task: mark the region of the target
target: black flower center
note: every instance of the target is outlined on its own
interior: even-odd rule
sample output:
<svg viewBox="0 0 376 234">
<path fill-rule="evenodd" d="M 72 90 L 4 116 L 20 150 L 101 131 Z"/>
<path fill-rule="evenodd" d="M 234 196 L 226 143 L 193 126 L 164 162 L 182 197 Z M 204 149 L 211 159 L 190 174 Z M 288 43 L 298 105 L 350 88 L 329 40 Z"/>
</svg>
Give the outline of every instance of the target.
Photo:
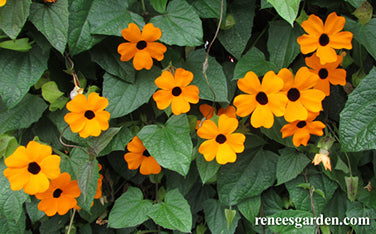
<svg viewBox="0 0 376 234">
<path fill-rule="evenodd" d="M 318 74 L 321 79 L 326 79 L 328 77 L 328 73 L 327 69 L 323 68 L 319 70 Z"/>
<path fill-rule="evenodd" d="M 89 110 L 87 111 L 86 111 L 84 115 L 86 118 L 90 120 L 94 118 L 95 117 L 95 113 L 93 111 Z"/>
<path fill-rule="evenodd" d="M 215 139 L 217 143 L 222 144 L 226 142 L 226 140 L 227 140 L 225 135 L 221 134 L 220 134 L 218 135 L 217 135 L 216 139 Z"/>
<path fill-rule="evenodd" d="M 327 34 L 323 33 L 320 37 L 319 40 L 319 44 L 322 46 L 326 46 L 329 42 L 329 38 Z"/>
<path fill-rule="evenodd" d="M 288 99 L 293 102 L 294 102 L 299 99 L 300 95 L 300 94 L 299 90 L 295 88 L 291 88 L 288 92 L 287 95 Z"/>
<path fill-rule="evenodd" d="M 181 88 L 179 87 L 174 87 L 172 90 L 172 95 L 175 96 L 179 96 L 182 92 Z"/>
<path fill-rule="evenodd" d="M 32 163 L 29 163 L 28 168 L 28 170 L 30 173 L 35 175 L 39 173 L 41 169 L 38 163 L 34 162 L 30 162 Z"/>
<path fill-rule="evenodd" d="M 306 121 L 301 121 L 299 122 L 298 122 L 296 126 L 299 128 L 302 128 L 306 126 Z"/>
<path fill-rule="evenodd" d="M 263 92 L 259 92 L 256 96 L 256 101 L 260 103 L 262 105 L 266 105 L 268 103 L 268 99 L 267 95 Z"/>
<path fill-rule="evenodd" d="M 142 40 L 138 42 L 136 46 L 137 48 L 137 49 L 141 50 L 145 48 L 146 48 L 147 44 L 145 41 Z"/>
<path fill-rule="evenodd" d="M 151 156 L 147 149 L 145 149 L 143 153 L 143 157 L 144 156 L 148 157 Z"/>
<path fill-rule="evenodd" d="M 62 192 L 64 192 L 62 190 L 58 188 L 59 189 L 56 189 L 53 193 L 53 197 L 55 198 L 59 198 L 60 197 Z"/>
</svg>

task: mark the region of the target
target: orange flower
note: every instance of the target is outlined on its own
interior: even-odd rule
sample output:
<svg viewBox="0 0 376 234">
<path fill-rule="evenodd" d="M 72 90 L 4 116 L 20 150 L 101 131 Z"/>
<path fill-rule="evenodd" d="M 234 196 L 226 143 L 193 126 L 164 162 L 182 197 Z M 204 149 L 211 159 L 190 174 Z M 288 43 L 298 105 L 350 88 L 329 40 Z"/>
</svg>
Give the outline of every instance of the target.
<svg viewBox="0 0 376 234">
<path fill-rule="evenodd" d="M 199 89 L 194 85 L 189 85 L 193 79 L 193 73 L 181 68 L 176 69 L 174 76 L 170 71 L 164 71 L 157 79 L 156 77 L 155 83 L 161 90 L 156 91 L 153 96 L 158 108 L 162 110 L 166 109 L 171 104 L 172 113 L 176 115 L 190 111 L 190 103 L 198 104 L 199 98 Z"/>
<path fill-rule="evenodd" d="M 197 131 L 198 136 L 202 138 L 207 140 L 202 143 L 199 148 L 199 152 L 204 155 L 206 161 L 211 161 L 215 158 L 218 163 L 221 164 L 231 163 L 236 161 L 236 153 L 240 153 L 244 151 L 244 144 L 245 138 L 244 134 L 240 133 L 232 133 L 237 129 L 238 125 L 238 120 L 235 118 L 231 118 L 226 115 L 219 115 L 218 126 L 211 120 L 206 120 L 202 125 Z"/>
<path fill-rule="evenodd" d="M 212 110 L 212 106 L 211 106 L 207 104 L 204 104 L 200 105 L 199 109 L 202 115 L 207 119 L 211 119 L 216 111 L 214 107 Z M 218 112 L 217 114 L 218 116 L 224 114 L 228 116 L 229 117 L 236 118 L 236 110 L 234 106 L 229 105 L 225 108 L 221 107 Z M 201 123 L 201 120 L 197 120 L 196 130 L 197 129 L 198 129 Z"/>
<path fill-rule="evenodd" d="M 153 64 L 153 58 L 159 61 L 163 60 L 167 48 L 162 44 L 154 41 L 158 40 L 163 35 L 160 29 L 155 27 L 152 23 L 145 24 L 142 33 L 137 25 L 133 23 L 129 23 L 128 28 L 123 29 L 121 33 L 122 33 L 123 38 L 130 42 L 122 43 L 118 46 L 118 52 L 121 56 L 120 61 L 128 61 L 133 57 L 133 65 L 136 70 L 140 70 L 144 68 L 150 70 Z"/>
<path fill-rule="evenodd" d="M 331 171 L 332 171 L 331 167 L 331 163 L 328 151 L 324 149 L 320 149 L 320 152 L 314 156 L 312 163 L 316 166 L 322 162 L 326 170 L 329 169 Z"/>
<path fill-rule="evenodd" d="M 41 144 L 34 141 L 30 141 L 25 148 L 24 146 L 19 146 L 12 155 L 11 155 L 4 160 L 5 164 L 8 168 L 5 169 L 3 173 L 5 177 L 7 177 L 10 183 L 12 190 L 19 190 L 23 188 L 24 192 L 28 194 L 33 195 L 37 193 L 46 191 L 50 185 L 49 179 L 53 179 L 60 175 L 60 169 L 59 167 L 61 159 L 58 155 L 52 155 L 52 150 L 50 146 Z"/>
<path fill-rule="evenodd" d="M 320 113 L 315 113 L 309 112 L 307 120 L 302 121 L 300 120 L 295 121 L 291 123 L 284 125 L 281 130 L 283 138 L 288 137 L 293 135 L 293 142 L 294 146 L 298 147 L 302 145 L 306 146 L 310 138 L 310 134 L 321 136 L 323 135 L 323 130 L 326 126 L 320 121 L 313 121 L 318 115 Z"/>
<path fill-rule="evenodd" d="M 324 92 L 326 96 L 330 96 L 330 83 L 334 85 L 340 85 L 344 86 L 346 83 L 346 70 L 337 67 L 342 63 L 343 57 L 338 55 L 337 56 L 337 61 L 331 63 L 327 63 L 323 65 L 320 62 L 320 60 L 315 53 L 311 56 L 305 58 L 306 65 L 313 69 L 311 71 L 316 74 L 320 78 L 314 87 L 315 88 L 320 90 Z"/>
<path fill-rule="evenodd" d="M 4 6 L 6 4 L 6 0 L 0 0 L 0 7 Z"/>
<path fill-rule="evenodd" d="M 128 168 L 132 170 L 136 169 L 140 166 L 140 173 L 144 175 L 156 174 L 160 173 L 161 169 L 161 167 L 155 159 L 149 153 L 138 136 L 136 136 L 128 143 L 127 148 L 129 152 L 124 155 L 124 159 L 128 164 Z"/>
<path fill-rule="evenodd" d="M 55 0 L 44 0 L 44 2 L 55 3 L 57 1 Z"/>
<path fill-rule="evenodd" d="M 254 72 L 250 71 L 242 78 L 237 81 L 237 85 L 240 90 L 248 94 L 241 94 L 235 97 L 234 102 L 233 102 L 237 109 L 236 114 L 241 117 L 244 117 L 252 113 L 251 120 L 252 127 L 258 128 L 262 126 L 266 128 L 271 128 L 274 123 L 274 116 L 282 116 L 284 113 L 287 100 L 287 96 L 280 92 L 283 86 L 283 80 L 278 77 L 273 71 L 270 71 L 265 74 L 261 85 L 259 79 Z"/>
<path fill-rule="evenodd" d="M 77 184 L 77 180 L 71 181 L 71 177 L 68 173 L 64 172 L 56 178 L 52 180 L 48 189 L 48 190 L 42 193 L 38 193 L 35 195 L 37 199 L 41 200 L 38 205 L 38 209 L 45 212 L 47 216 L 52 216 L 56 214 L 63 215 L 67 213 L 70 209 L 76 207 L 77 203 L 76 198 L 79 197 L 81 192 Z"/>
<path fill-rule="evenodd" d="M 288 122 L 292 122 L 298 120 L 306 120 L 308 116 L 308 111 L 315 112 L 321 111 L 322 107 L 322 101 L 325 97 L 325 94 L 321 90 L 313 89 L 312 88 L 317 82 L 318 78 L 306 67 L 301 67 L 296 74 L 295 80 L 292 73 L 288 69 L 284 68 L 279 71 L 278 76 L 284 80 L 284 86 L 282 90 L 286 93 L 288 99 L 285 113 L 284 117 Z"/>
<path fill-rule="evenodd" d="M 80 137 L 85 138 L 89 136 L 99 136 L 102 130 L 107 130 L 109 127 L 109 123 L 110 113 L 104 110 L 108 105 L 108 101 L 105 97 L 101 97 L 96 93 L 94 92 L 89 94 L 88 98 L 82 94 L 77 94 L 74 99 L 70 101 L 66 104 L 66 108 L 72 112 L 65 114 L 64 119 L 70 126 L 72 132 L 79 133 Z"/>
<path fill-rule="evenodd" d="M 345 22 L 345 18 L 337 15 L 334 11 L 328 16 L 326 21 L 324 25 L 322 20 L 315 15 L 310 15 L 308 20 L 304 21 L 301 25 L 307 34 L 298 37 L 297 42 L 300 44 L 302 53 L 307 54 L 313 52 L 317 50 L 317 55 L 320 59 L 320 64 L 331 63 L 337 61 L 337 55 L 335 49 L 352 49 L 352 45 L 351 42 L 353 35 L 351 32 L 345 31 L 339 32 L 344 28 Z"/>
<path fill-rule="evenodd" d="M 99 173 L 100 177 L 98 180 L 97 190 L 95 195 L 94 198 L 95 199 L 99 199 L 102 195 L 102 186 L 103 176 L 104 175 L 100 174 Z M 98 164 L 99 168 L 99 172 L 102 168 L 101 164 Z"/>
</svg>

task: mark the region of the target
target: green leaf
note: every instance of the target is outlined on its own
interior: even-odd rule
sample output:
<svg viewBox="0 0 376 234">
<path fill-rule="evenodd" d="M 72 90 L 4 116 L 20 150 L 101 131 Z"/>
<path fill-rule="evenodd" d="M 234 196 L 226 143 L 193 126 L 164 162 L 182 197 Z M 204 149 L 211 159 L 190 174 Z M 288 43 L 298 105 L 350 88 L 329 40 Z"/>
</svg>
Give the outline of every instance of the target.
<svg viewBox="0 0 376 234">
<path fill-rule="evenodd" d="M 31 4 L 30 20 L 36 27 L 47 39 L 53 47 L 63 54 L 68 40 L 68 27 L 69 23 L 68 16 L 69 18 L 68 5 L 68 1 L 57 1 L 56 3 L 47 5 L 34 2 Z"/>
<path fill-rule="evenodd" d="M 101 151 L 99 155 L 100 156 L 102 156 L 110 153 L 117 150 L 123 151 L 128 143 L 133 137 L 133 133 L 126 127 L 122 127 L 119 132 L 115 135 L 106 147 L 106 148 Z"/>
<path fill-rule="evenodd" d="M 210 200 L 205 201 L 204 204 L 205 221 L 206 221 L 208 225 L 211 232 L 211 233 L 215 233 L 230 234 L 234 233 L 238 224 L 240 217 L 239 213 L 237 212 L 229 228 L 227 224 L 225 213 L 225 206 L 223 206 L 219 201 L 212 199 L 208 199 Z"/>
<path fill-rule="evenodd" d="M 166 10 L 167 0 L 150 0 L 150 3 L 154 9 L 158 12 L 162 14 L 166 12 Z"/>
<path fill-rule="evenodd" d="M 28 52 L 32 47 L 30 43 L 29 42 L 29 38 L 20 38 L 22 39 L 13 40 L 9 40 L 0 42 L 0 48 L 23 52 Z"/>
<path fill-rule="evenodd" d="M 227 224 L 227 229 L 229 229 L 237 213 L 236 210 L 232 210 L 231 206 L 230 209 L 225 209 L 225 216 Z"/>
<path fill-rule="evenodd" d="M 276 222 L 276 224 L 274 225 L 268 225 L 268 226 L 273 232 L 278 233 L 282 233 L 286 234 L 295 233 L 308 234 L 315 233 L 315 231 L 316 227 L 313 225 L 309 225 L 310 221 L 310 220 L 313 216 L 314 215 L 310 212 L 299 210 L 283 210 L 267 217 L 273 217 Z M 288 218 L 286 223 L 289 225 L 284 225 L 282 222 L 283 218 Z M 293 220 L 293 224 L 289 223 L 289 219 Z M 279 218 L 280 224 L 277 223 L 278 218 Z"/>
<path fill-rule="evenodd" d="M 308 175 L 307 177 L 308 181 L 315 189 L 319 189 L 323 191 L 326 196 L 324 198 L 317 193 L 313 193 L 313 202 L 315 207 L 315 211 L 318 215 L 322 212 L 323 208 L 329 201 L 333 195 L 338 185 L 334 182 L 329 179 L 323 174 L 316 174 L 314 175 Z M 303 183 L 307 183 L 304 177 L 300 175 L 295 179 L 286 183 L 286 187 L 290 195 L 290 198 L 295 206 L 296 209 L 300 210 L 311 211 L 312 209 L 310 199 L 310 195 L 309 190 L 298 186 Z"/>
<path fill-rule="evenodd" d="M 249 221 L 254 225 L 255 225 L 255 219 L 258 215 L 260 210 L 261 202 L 261 196 L 254 196 L 256 197 L 252 197 L 240 202 L 237 206 L 242 215 Z"/>
<path fill-rule="evenodd" d="M 351 4 L 353 7 L 358 8 L 364 0 L 343 0 Z"/>
<path fill-rule="evenodd" d="M 31 2 L 30 0 L 19 0 L 17 1 L 7 1 L 7 3 L 2 7 L 0 7 L 0 26 L 1 30 L 5 32 L 11 39 L 16 39 L 18 35 L 23 27 L 29 15 Z"/>
<path fill-rule="evenodd" d="M 261 132 L 269 138 L 275 141 L 288 147 L 292 148 L 296 147 L 293 144 L 292 140 L 292 136 L 284 138 L 282 138 L 281 128 L 287 123 L 284 119 L 283 117 L 274 117 L 274 122 L 273 126 L 269 129 L 263 127 L 261 128 Z"/>
<path fill-rule="evenodd" d="M 102 150 L 106 148 L 106 147 L 114 137 L 115 135 L 119 133 L 120 129 L 121 128 L 110 128 L 103 132 L 99 135 L 101 136 L 88 138 L 88 145 L 93 149 L 97 156 L 98 155 L 102 152 Z"/>
<path fill-rule="evenodd" d="M 60 91 L 55 81 L 50 81 L 46 83 L 41 87 L 42 91 L 42 95 L 45 100 L 51 103 L 55 102 L 57 99 L 63 95 L 64 95 L 64 93 Z"/>
<path fill-rule="evenodd" d="M 38 205 L 40 201 L 34 196 L 32 196 L 30 202 L 25 202 L 25 205 L 28 216 L 33 224 L 42 219 L 46 214 L 42 211 L 38 209 Z"/>
<path fill-rule="evenodd" d="M 175 0 L 170 2 L 167 7 L 167 12 L 166 14 L 153 17 L 150 21 L 155 26 L 161 29 L 162 33 L 161 41 L 169 45 L 190 46 L 198 46 L 202 44 L 203 38 L 203 32 L 202 23 L 199 17 L 192 6 L 188 4 L 185 0 Z"/>
<path fill-rule="evenodd" d="M 39 79 L 47 68 L 48 55 L 42 52 L 42 51 L 39 47 L 35 47 L 27 53 L 18 52 L 12 51 L 6 51 L 8 52 L 1 51 L 0 56 L 0 94 L 3 100 L 9 108 L 15 107 L 22 99 L 29 90 Z"/>
<path fill-rule="evenodd" d="M 376 81 L 375 83 L 376 75 L 376 68 L 373 68 L 370 72 L 360 83 L 358 87 L 348 96 L 348 100 L 344 108 L 340 114 L 340 120 L 339 133 L 342 150 L 347 151 L 361 151 L 371 149 L 376 149 L 376 135 L 374 134 L 376 130 Z"/>
<path fill-rule="evenodd" d="M 198 178 L 198 174 L 196 169 L 193 164 L 186 176 L 183 176 L 173 171 L 167 171 L 165 172 L 166 184 L 166 189 L 168 190 L 172 190 L 177 188 L 182 195 L 188 197 L 187 195 L 192 188 L 193 188 L 196 183 Z"/>
<path fill-rule="evenodd" d="M 88 155 L 80 149 L 76 148 L 72 150 L 70 163 L 72 167 L 80 189 L 82 193 L 78 199 L 78 205 L 83 209 L 90 212 L 91 205 L 94 199 L 95 194 L 97 189 L 99 176 L 99 170 L 98 163 L 96 159 L 90 160 Z"/>
<path fill-rule="evenodd" d="M 183 196 L 177 189 L 173 189 L 175 190 L 168 191 L 165 197 L 164 201 L 154 205 L 153 206 L 148 215 L 148 216 L 152 218 L 155 223 L 165 228 L 174 230 L 178 230 L 182 232 L 190 232 L 192 225 L 192 215 L 190 210 L 190 206 Z"/>
<path fill-rule="evenodd" d="M 283 68 L 288 67 L 300 52 L 300 47 L 297 42 L 297 38 L 303 34 L 304 32 L 299 25 L 295 24 L 294 29 L 284 21 L 271 21 L 269 29 L 269 35 L 267 45 L 270 56 L 270 62 L 274 63 L 279 69 Z M 283 35 L 283 37 L 280 36 Z"/>
<path fill-rule="evenodd" d="M 298 13 L 300 1 L 302 0 L 268 0 L 269 3 L 273 5 L 279 15 L 288 22 L 290 23 L 291 27 L 293 27 L 294 20 L 296 19 Z"/>
<path fill-rule="evenodd" d="M 0 159 L 4 156 L 9 156 L 9 152 L 18 147 L 18 143 L 16 138 L 14 136 L 10 136 L 6 134 L 2 134 L 1 136 L 0 134 Z"/>
<path fill-rule="evenodd" d="M 121 31 L 129 26 L 127 25 L 132 22 L 137 24 L 139 27 L 144 25 L 144 21 L 141 16 L 129 11 L 128 8 L 136 2 L 135 0 L 130 0 L 126 1 L 122 0 L 113 0 L 110 5 L 107 0 L 94 0 L 91 7 L 88 17 L 90 28 L 90 32 L 93 34 L 112 35 L 117 36 L 121 36 Z"/>
<path fill-rule="evenodd" d="M 31 95 L 32 94 L 27 94 L 18 105 L 13 108 L 9 110 L 0 99 L 0 134 L 1 134 L 7 131 L 12 130 L 24 128 L 28 128 L 31 124 L 39 120 L 44 112 L 47 108 L 47 106 L 43 100 L 37 96 Z"/>
<path fill-rule="evenodd" d="M 294 149 L 290 148 L 285 148 L 278 151 L 281 155 L 278 160 L 277 167 L 277 185 L 279 185 L 291 180 L 292 179 L 296 178 L 298 174 L 300 174 L 310 161 L 304 154 L 299 152 Z"/>
<path fill-rule="evenodd" d="M 282 210 L 283 208 L 283 202 L 281 198 L 277 192 L 273 189 L 270 189 L 268 190 L 262 194 L 261 198 L 263 202 L 263 209 L 266 216 L 274 214 Z"/>
<path fill-rule="evenodd" d="M 356 176 L 357 177 L 347 176 L 346 175 L 345 180 L 347 188 L 347 196 L 350 201 L 354 202 L 357 196 L 357 192 L 359 188 L 358 189 L 359 178 Z"/>
<path fill-rule="evenodd" d="M 375 209 L 369 208 L 364 206 L 362 203 L 358 202 L 352 202 L 346 211 L 346 217 L 350 217 L 363 218 L 359 221 L 364 223 L 361 226 L 359 222 L 357 225 L 351 225 L 351 226 L 355 231 L 357 233 L 375 233 L 376 231 L 376 223 L 375 221 L 376 213 Z"/>
<path fill-rule="evenodd" d="M 71 2 L 72 3 L 69 9 L 69 19 L 68 38 L 69 52 L 71 55 L 75 55 L 90 49 L 102 39 L 102 37 L 90 34 L 90 28 L 88 16 L 92 6 L 95 0 L 76 0 Z"/>
<path fill-rule="evenodd" d="M 160 70 L 157 68 L 153 68 L 149 71 L 143 70 L 137 73 L 137 78 L 134 84 L 127 83 L 107 73 L 104 75 L 103 90 L 103 94 L 109 101 L 109 106 L 105 109 L 111 113 L 111 118 L 115 118 L 123 116 L 128 114 L 139 108 L 142 104 L 148 103 L 151 97 L 157 88 L 154 82 L 155 78 L 160 75 Z"/>
<path fill-rule="evenodd" d="M 233 2 L 229 5 L 228 14 L 232 14 L 235 20 L 234 26 L 227 30 L 221 30 L 218 35 L 218 39 L 228 52 L 232 54 L 236 59 L 240 59 L 241 56 L 252 34 L 253 21 L 255 14 L 255 0 L 240 0 Z"/>
<path fill-rule="evenodd" d="M 109 214 L 108 226 L 112 228 L 123 228 L 136 226 L 144 222 L 149 219 L 148 214 L 152 207 L 152 201 L 143 199 L 143 195 L 142 191 L 138 188 L 132 187 L 128 187 L 128 190 L 124 193 L 116 200 L 114 205 Z"/>
<path fill-rule="evenodd" d="M 200 18 L 215 18 L 219 19 L 220 18 L 221 6 L 221 0 L 195 0 L 191 2 L 191 4 L 199 14 Z M 226 1 L 222 1 L 224 2 L 223 10 L 224 16 L 226 12 Z"/>
<path fill-rule="evenodd" d="M 201 99 L 213 101 L 214 100 L 213 95 L 202 72 L 203 70 L 203 63 L 205 59 L 206 55 L 205 51 L 201 49 L 190 53 L 185 64 L 185 68 L 190 71 L 195 75 L 191 84 L 197 86 L 200 91 L 199 95 Z M 208 63 L 208 67 L 206 72 L 209 83 L 216 95 L 216 102 L 223 102 L 228 103 L 228 92 L 226 78 L 221 66 L 214 58 L 209 56 Z"/>
<path fill-rule="evenodd" d="M 353 13 L 353 15 L 355 15 L 358 19 L 360 24 L 361 23 L 363 25 L 368 23 L 371 20 L 373 12 L 373 8 L 371 4 L 367 1 L 363 1 L 360 5 Z"/>
<path fill-rule="evenodd" d="M 25 216 L 23 206 L 23 204 L 29 196 L 22 191 L 12 191 L 8 180 L 5 176 L 1 176 L 0 177 L 0 182 L 1 186 L 0 189 L 0 218 L 5 219 L 4 222 L 9 224 L 16 223 L 20 224 L 25 225 Z M 0 162 L 0 171 L 1 175 L 3 175 L 3 171 L 4 171 L 6 167 L 2 159 Z M 18 230 L 16 226 L 10 225 L 9 230 L 15 229 Z"/>
<path fill-rule="evenodd" d="M 278 70 L 277 66 L 270 62 L 266 61 L 264 54 L 259 50 L 254 47 L 248 51 L 245 55 L 243 55 L 236 65 L 235 67 L 234 74 L 234 80 L 237 80 L 244 77 L 247 72 L 252 71 L 258 75 L 259 76 L 263 76 L 266 72 L 271 71 L 278 72 Z"/>
<path fill-rule="evenodd" d="M 369 54 L 375 59 L 376 59 L 376 45 L 375 47 L 376 39 L 376 18 L 371 19 L 367 24 L 363 25 L 355 21 L 348 18 L 346 18 L 346 21 L 345 30 L 351 31 L 353 34 L 354 39 L 356 40 L 365 47 Z"/>
<path fill-rule="evenodd" d="M 269 151 L 261 150 L 256 151 L 247 151 L 239 155 L 237 160 L 234 164 L 230 164 L 222 166 L 219 171 L 218 174 L 217 188 L 220 201 L 224 204 L 229 206 L 238 204 L 242 200 L 261 194 L 266 189 L 274 184 L 276 176 L 276 164 L 278 159 L 277 155 Z"/>
<path fill-rule="evenodd" d="M 143 127 L 141 131 L 137 135 L 141 140 L 150 153 L 162 167 L 175 171 L 184 176 L 187 175 L 190 166 L 192 154 L 192 143 L 190 135 L 190 130 L 188 120 L 185 114 L 182 114 L 177 116 L 172 116 L 166 123 L 165 127 L 160 127 L 156 125 L 150 125 Z"/>
<path fill-rule="evenodd" d="M 197 167 L 202 183 L 204 184 L 210 181 L 217 173 L 221 165 L 219 164 L 214 160 L 210 161 L 211 162 L 206 161 L 204 157 L 202 155 L 198 155 L 196 159 L 196 163 Z"/>
<path fill-rule="evenodd" d="M 117 52 L 117 47 L 119 43 L 115 43 L 108 40 L 106 40 L 94 47 L 90 52 L 92 60 L 102 67 L 105 71 L 129 83 L 134 83 L 136 74 L 135 70 L 131 62 L 124 62 L 120 60 L 120 56 Z"/>
</svg>

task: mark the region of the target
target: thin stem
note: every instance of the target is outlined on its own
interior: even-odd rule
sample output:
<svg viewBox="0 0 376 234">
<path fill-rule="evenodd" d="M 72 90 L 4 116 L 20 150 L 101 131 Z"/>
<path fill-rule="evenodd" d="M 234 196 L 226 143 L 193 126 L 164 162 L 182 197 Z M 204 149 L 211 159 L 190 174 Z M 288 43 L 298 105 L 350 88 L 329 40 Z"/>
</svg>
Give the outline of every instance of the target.
<svg viewBox="0 0 376 234">
<path fill-rule="evenodd" d="M 88 152 L 84 149 L 81 147 L 80 146 L 67 144 L 62 141 L 62 137 L 65 131 L 69 126 L 69 125 L 65 127 L 61 133 L 59 137 L 59 141 L 63 146 L 73 148 L 78 148 L 84 152 L 89 155 L 89 152 Z"/>
<path fill-rule="evenodd" d="M 73 221 L 75 216 L 76 210 L 77 209 L 73 208 L 73 213 L 70 220 L 69 227 L 68 226 L 67 234 L 70 234 L 72 225 L 73 225 Z"/>
<path fill-rule="evenodd" d="M 315 208 L 313 200 L 313 191 L 311 186 L 309 190 L 310 196 L 311 205 L 314 217 L 317 219 L 317 214 L 316 216 Z M 306 169 L 304 172 L 304 176 L 306 183 L 309 183 L 306 173 Z M 318 234 L 322 233 L 320 231 L 320 230 L 319 226 L 315 223 L 316 229 L 318 230 Z"/>
<path fill-rule="evenodd" d="M 144 0 L 141 0 L 142 4 L 143 12 L 143 14 L 146 14 L 146 9 Z"/>
</svg>

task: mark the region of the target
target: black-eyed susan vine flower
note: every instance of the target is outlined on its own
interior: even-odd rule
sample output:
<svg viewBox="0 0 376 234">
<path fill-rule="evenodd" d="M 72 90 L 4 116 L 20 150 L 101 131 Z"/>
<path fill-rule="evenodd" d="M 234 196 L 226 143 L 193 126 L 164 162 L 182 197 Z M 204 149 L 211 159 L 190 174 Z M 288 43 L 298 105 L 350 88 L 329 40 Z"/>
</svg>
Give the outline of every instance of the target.
<svg viewBox="0 0 376 234">
<path fill-rule="evenodd" d="M 128 169 L 134 170 L 140 168 L 140 173 L 143 175 L 157 174 L 161 172 L 161 167 L 158 163 L 153 156 L 150 155 L 150 154 L 143 144 L 143 142 L 138 138 L 140 137 L 136 136 L 128 143 L 127 148 L 129 152 L 124 155 L 124 158 L 128 165 Z"/>
<path fill-rule="evenodd" d="M 96 193 L 94 197 L 94 199 L 99 199 L 102 195 L 102 188 L 103 176 L 104 175 L 100 174 L 99 173 L 100 177 L 97 182 L 97 188 Z M 99 172 L 102 168 L 101 164 L 98 164 L 99 168 Z"/>
<path fill-rule="evenodd" d="M 28 194 L 33 195 L 47 190 L 50 183 L 49 179 L 53 179 L 59 176 L 60 172 L 60 165 L 61 157 L 52 154 L 52 149 L 50 146 L 41 144 L 35 141 L 30 141 L 26 147 L 20 145 L 15 151 L 15 152 L 4 160 L 5 164 L 8 167 L 3 171 L 4 176 L 8 178 L 12 190 L 19 190 L 23 188 L 23 191 Z"/>
<path fill-rule="evenodd" d="M 330 84 L 344 86 L 346 83 L 346 70 L 337 67 L 342 63 L 343 57 L 337 54 L 337 61 L 331 63 L 327 63 L 323 65 L 320 62 L 320 60 L 315 53 L 311 56 L 305 58 L 306 65 L 311 68 L 311 71 L 316 74 L 319 78 L 314 88 L 320 90 L 324 92 L 326 96 L 330 96 Z"/>
<path fill-rule="evenodd" d="M 140 70 L 144 68 L 148 70 L 153 66 L 153 58 L 159 61 L 163 60 L 164 54 L 167 50 L 166 46 L 162 44 L 154 41 L 159 40 L 162 35 L 162 33 L 160 29 L 156 27 L 151 23 L 146 24 L 143 28 L 142 33 L 137 25 L 133 23 L 129 23 L 128 28 L 123 29 L 121 33 L 122 33 L 123 38 L 130 42 L 122 43 L 118 46 L 118 52 L 121 56 L 120 61 L 128 61 L 133 58 L 133 65 L 136 70 Z"/>
<path fill-rule="evenodd" d="M 6 0 L 0 0 L 0 7 L 4 6 L 6 4 Z"/>
<path fill-rule="evenodd" d="M 108 101 L 105 97 L 100 97 L 98 93 L 93 92 L 88 95 L 88 99 L 84 94 L 78 94 L 70 101 L 66 104 L 66 108 L 71 112 L 64 115 L 64 120 L 70 125 L 71 131 L 75 133 L 79 133 L 80 137 L 85 138 L 89 136 L 98 136 L 102 133 L 100 132 L 109 129 L 109 123 L 110 113 L 104 110 L 108 105 Z"/>
<path fill-rule="evenodd" d="M 164 110 L 171 105 L 171 110 L 174 115 L 178 115 L 183 113 L 187 113 L 190 109 L 190 103 L 196 104 L 199 100 L 199 90 L 197 86 L 193 85 L 189 85 L 193 79 L 193 73 L 181 68 L 177 68 L 174 74 L 167 70 L 162 73 L 157 79 L 156 77 L 155 83 L 160 89 L 153 94 L 153 98 L 157 105 L 158 109 Z"/>
<path fill-rule="evenodd" d="M 325 128 L 325 124 L 324 124 L 320 121 L 314 121 L 314 120 L 318 115 L 320 113 L 315 113 L 309 112 L 306 120 L 297 120 L 287 124 L 283 126 L 281 130 L 282 134 L 282 138 L 293 136 L 293 142 L 294 146 L 298 147 L 302 145 L 306 146 L 310 138 L 311 134 L 319 136 L 323 136 L 323 129 Z"/>
<path fill-rule="evenodd" d="M 56 214 L 63 215 L 67 213 L 71 209 L 77 206 L 76 198 L 79 197 L 81 192 L 78 186 L 77 180 L 71 181 L 71 175 L 65 172 L 61 174 L 56 178 L 51 180 L 49 188 L 44 192 L 35 194 L 37 199 L 41 200 L 38 205 L 38 209 L 45 212 L 47 216 L 52 216 Z"/>
<path fill-rule="evenodd" d="M 202 126 L 197 130 L 197 134 L 200 138 L 207 139 L 199 146 L 199 152 L 204 155 L 205 161 L 212 161 L 215 157 L 218 164 L 223 164 L 235 162 L 237 157 L 236 153 L 240 153 L 244 151 L 245 134 L 239 133 L 234 133 L 238 126 L 238 119 L 229 117 L 226 115 L 220 115 L 218 121 L 218 126 L 211 120 L 207 120 L 203 122 Z"/>
<path fill-rule="evenodd" d="M 345 31 L 340 31 L 344 28 L 345 22 L 345 18 L 341 16 L 337 16 L 336 12 L 332 12 L 327 18 L 324 25 L 322 20 L 318 16 L 314 15 L 309 16 L 308 20 L 304 21 L 301 25 L 307 34 L 298 37 L 297 41 L 301 48 L 301 53 L 306 54 L 317 51 L 317 55 L 320 59 L 320 64 L 331 63 L 337 61 L 337 54 L 335 49 L 352 49 L 352 45 L 351 42 L 353 35 L 351 32 Z"/>
<path fill-rule="evenodd" d="M 314 158 L 312 162 L 315 166 L 319 165 L 322 162 L 324 166 L 324 167 L 327 171 L 328 168 L 331 172 L 332 171 L 331 167 L 331 163 L 329 155 L 329 151 L 328 151 L 324 149 L 320 149 L 320 152 L 316 154 L 315 154 Z"/>
<path fill-rule="evenodd" d="M 311 89 L 318 82 L 318 77 L 313 73 L 306 67 L 302 67 L 296 72 L 295 78 L 290 70 L 284 68 L 279 71 L 278 76 L 284 81 L 284 85 L 282 91 L 286 92 L 287 99 L 288 99 L 285 112 L 284 117 L 288 122 L 292 122 L 298 120 L 306 120 L 308 116 L 308 111 L 313 112 L 320 112 L 322 109 L 322 100 L 326 97 L 323 91 L 316 89 Z"/>
<path fill-rule="evenodd" d="M 211 119 L 216 111 L 213 107 L 207 104 L 203 104 L 201 105 L 200 105 L 199 109 L 202 115 L 207 119 Z M 221 107 L 218 111 L 217 116 L 224 114 L 228 116 L 229 117 L 236 118 L 236 110 L 234 106 L 229 105 L 225 108 Z M 201 120 L 197 120 L 196 130 L 197 129 L 198 129 L 201 123 Z"/>
<path fill-rule="evenodd" d="M 279 117 L 284 115 L 287 101 L 287 97 L 280 92 L 283 87 L 283 80 L 280 78 L 272 71 L 266 73 L 263 78 L 262 83 L 254 72 L 251 71 L 246 73 L 245 77 L 238 80 L 237 85 L 240 90 L 246 93 L 236 96 L 233 103 L 237 109 L 236 114 L 241 117 L 244 117 L 252 113 L 250 122 L 253 127 L 257 128 L 261 127 L 270 128 L 274 125 L 274 115 Z"/>
</svg>

